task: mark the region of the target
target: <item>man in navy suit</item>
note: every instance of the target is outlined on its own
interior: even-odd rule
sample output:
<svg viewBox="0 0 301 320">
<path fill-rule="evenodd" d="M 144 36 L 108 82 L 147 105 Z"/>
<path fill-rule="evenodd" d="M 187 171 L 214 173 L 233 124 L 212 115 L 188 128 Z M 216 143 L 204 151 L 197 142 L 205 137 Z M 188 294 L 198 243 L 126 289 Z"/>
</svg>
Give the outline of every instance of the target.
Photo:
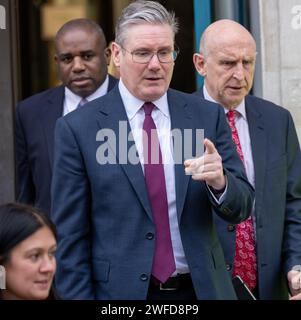
<svg viewBox="0 0 301 320">
<path fill-rule="evenodd" d="M 113 88 L 117 81 L 107 74 L 106 40 L 102 30 L 94 21 L 87 19 L 75 19 L 64 24 L 56 34 L 55 42 L 56 52 L 55 59 L 62 85 L 32 96 L 18 104 L 16 112 L 16 155 L 18 186 L 18 201 L 34 205 L 49 214 L 50 210 L 50 190 L 53 160 L 53 146 L 55 122 L 60 117 L 76 109 L 83 98 L 90 101 L 103 95 Z"/>
<path fill-rule="evenodd" d="M 301 251 L 301 157 L 299 145 L 292 117 L 287 110 L 268 101 L 248 95 L 253 83 L 256 53 L 256 43 L 251 34 L 242 25 L 230 20 L 220 20 L 210 25 L 205 31 L 201 39 L 200 53 L 194 55 L 194 62 L 196 69 L 204 78 L 204 86 L 196 93 L 200 98 L 219 103 L 223 106 L 226 113 L 235 109 L 236 119 L 236 126 L 243 155 L 245 167 L 248 179 L 255 189 L 255 206 L 253 214 L 253 226 L 255 231 L 257 270 L 257 285 L 254 291 L 262 299 L 288 299 L 289 288 L 293 299 L 300 299 Z M 217 217 L 216 222 L 228 269 L 232 273 L 234 266 L 236 227 Z"/>
<path fill-rule="evenodd" d="M 123 10 L 117 24 L 115 41 L 112 45 L 113 59 L 120 71 L 120 83 L 105 96 L 91 102 L 87 107 L 58 120 L 55 137 L 55 155 L 52 191 L 52 209 L 51 216 L 57 227 L 59 240 L 57 254 L 58 266 L 55 283 L 62 297 L 74 299 L 237 299 L 227 272 L 222 252 L 212 220 L 213 207 L 217 214 L 234 224 L 246 219 L 251 211 L 253 200 L 253 191 L 245 176 L 243 167 L 236 153 L 222 107 L 204 101 L 200 103 L 198 98 L 169 88 L 177 52 L 174 47 L 174 38 L 177 28 L 174 16 L 159 3 L 151 1 L 135 1 Z M 154 152 L 152 143 L 146 150 L 145 135 L 160 144 L 159 161 L 149 161 L 149 153 Z M 197 139 L 195 134 L 200 129 L 204 130 L 205 153 L 195 158 L 197 146 L 202 145 L 202 138 Z M 181 149 L 174 141 L 185 131 L 190 138 Z M 191 148 L 192 154 L 181 160 L 179 156 L 183 150 Z M 170 132 L 176 128 L 178 135 L 173 137 Z M 173 155 L 172 149 L 177 149 L 177 160 Z M 151 135 L 149 129 L 152 125 Z"/>
</svg>

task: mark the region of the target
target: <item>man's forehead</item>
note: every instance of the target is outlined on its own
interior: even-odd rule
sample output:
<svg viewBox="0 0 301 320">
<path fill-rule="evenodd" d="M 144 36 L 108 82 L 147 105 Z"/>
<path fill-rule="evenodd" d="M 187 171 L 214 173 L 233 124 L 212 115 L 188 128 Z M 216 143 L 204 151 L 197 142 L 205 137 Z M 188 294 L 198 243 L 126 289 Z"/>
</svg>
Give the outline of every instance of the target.
<svg viewBox="0 0 301 320">
<path fill-rule="evenodd" d="M 248 46 L 243 46 L 245 45 L 240 46 L 232 45 L 234 46 L 221 47 L 217 50 L 213 50 L 211 53 L 218 57 L 224 57 L 241 58 L 241 57 L 249 59 L 257 57 L 256 56 L 256 51 L 254 47 Z"/>
</svg>

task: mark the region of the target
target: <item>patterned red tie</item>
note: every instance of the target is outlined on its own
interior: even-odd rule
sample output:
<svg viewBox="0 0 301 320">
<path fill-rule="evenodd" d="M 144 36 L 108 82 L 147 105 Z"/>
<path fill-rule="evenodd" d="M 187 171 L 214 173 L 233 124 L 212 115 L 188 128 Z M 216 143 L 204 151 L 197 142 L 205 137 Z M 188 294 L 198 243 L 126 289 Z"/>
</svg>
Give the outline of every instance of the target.
<svg viewBox="0 0 301 320">
<path fill-rule="evenodd" d="M 155 225 L 156 231 L 155 251 L 152 269 L 152 275 L 162 283 L 165 283 L 166 281 L 176 269 L 171 239 L 169 222 L 167 198 L 164 171 L 164 167 L 162 163 L 162 157 L 156 126 L 151 115 L 155 105 L 147 101 L 143 106 L 145 114 L 145 117 L 143 125 L 144 134 L 143 138 L 144 166 L 145 179 Z"/>
<path fill-rule="evenodd" d="M 256 272 L 257 268 L 256 261 L 255 242 L 254 229 L 252 219 L 250 216 L 247 220 L 241 223 L 236 226 L 236 241 L 235 252 L 234 265 L 233 276 L 239 275 L 251 290 L 256 287 Z M 239 155 L 242 162 L 244 162 L 244 158 L 241 147 L 237 130 L 235 123 L 236 111 L 231 110 L 227 114 L 228 122 L 232 132 L 232 139 L 236 146 L 237 152 Z"/>
</svg>

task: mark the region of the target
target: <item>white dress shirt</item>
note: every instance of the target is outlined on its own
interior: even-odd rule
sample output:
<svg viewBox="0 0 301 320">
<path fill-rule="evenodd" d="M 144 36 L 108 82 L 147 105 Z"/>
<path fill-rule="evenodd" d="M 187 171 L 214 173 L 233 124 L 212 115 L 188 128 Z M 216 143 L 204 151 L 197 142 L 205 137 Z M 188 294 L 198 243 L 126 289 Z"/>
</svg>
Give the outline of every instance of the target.
<svg viewBox="0 0 301 320">
<path fill-rule="evenodd" d="M 75 94 L 69 89 L 65 86 L 65 96 L 64 101 L 63 116 L 75 110 L 79 104 L 79 103 L 83 98 Z M 104 95 L 108 92 L 109 80 L 109 76 L 107 75 L 105 80 L 101 86 L 93 93 L 89 96 L 85 98 L 86 100 L 91 101 Z"/>
<path fill-rule="evenodd" d="M 189 271 L 185 256 L 180 234 L 177 216 L 176 204 L 175 175 L 174 167 L 172 139 L 170 134 L 171 130 L 171 122 L 167 98 L 167 93 L 159 99 L 151 102 L 156 106 L 151 114 L 156 126 L 158 134 L 164 167 L 165 178 L 168 206 L 168 210 L 172 244 L 176 267 L 174 275 L 178 273 L 188 273 Z M 131 94 L 120 79 L 119 84 L 119 89 L 123 103 L 125 108 L 132 132 L 133 136 L 139 156 L 140 163 L 144 164 L 142 135 L 142 131 L 145 114 L 142 107 L 145 102 L 138 99 Z M 142 169 L 144 172 L 144 168 L 142 164 Z"/>
</svg>

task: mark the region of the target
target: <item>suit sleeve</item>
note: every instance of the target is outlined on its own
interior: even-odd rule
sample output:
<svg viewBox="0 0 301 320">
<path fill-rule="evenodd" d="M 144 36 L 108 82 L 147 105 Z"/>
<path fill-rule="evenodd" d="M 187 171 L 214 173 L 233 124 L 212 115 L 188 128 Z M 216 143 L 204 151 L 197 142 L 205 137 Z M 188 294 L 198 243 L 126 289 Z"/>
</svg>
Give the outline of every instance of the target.
<svg viewBox="0 0 301 320">
<path fill-rule="evenodd" d="M 78 145 L 73 131 L 64 118 L 60 118 L 57 122 L 55 133 L 55 143 L 54 164 L 52 186 L 52 209 L 51 216 L 57 228 L 58 233 L 57 270 L 55 280 L 58 291 L 63 298 L 72 299 L 94 299 L 94 295 L 91 280 L 90 227 L 90 189 L 80 149 Z"/>
<path fill-rule="evenodd" d="M 291 270 L 294 265 L 301 265 L 301 157 L 300 148 L 294 124 L 291 116 L 288 112 L 287 148 L 287 180 L 286 201 L 285 226 L 283 243 L 284 269 L 286 273 Z"/>
<path fill-rule="evenodd" d="M 237 224 L 246 219 L 251 215 L 254 198 L 254 190 L 248 181 L 245 172 L 244 167 L 236 151 L 236 147 L 232 141 L 231 132 L 227 123 L 223 109 L 219 107 L 219 119 L 217 123 L 216 138 L 215 145 L 222 159 L 224 171 L 227 179 L 227 191 L 221 204 L 217 204 L 208 190 L 209 197 L 215 209 L 214 211 L 223 219 L 231 223 Z"/>
<path fill-rule="evenodd" d="M 35 196 L 36 194 L 28 155 L 27 143 L 26 142 L 26 137 L 23 126 L 21 112 L 22 105 L 18 103 L 16 110 L 15 136 L 16 173 L 17 179 L 17 200 L 18 202 L 30 204 L 34 205 L 35 201 Z"/>
</svg>

